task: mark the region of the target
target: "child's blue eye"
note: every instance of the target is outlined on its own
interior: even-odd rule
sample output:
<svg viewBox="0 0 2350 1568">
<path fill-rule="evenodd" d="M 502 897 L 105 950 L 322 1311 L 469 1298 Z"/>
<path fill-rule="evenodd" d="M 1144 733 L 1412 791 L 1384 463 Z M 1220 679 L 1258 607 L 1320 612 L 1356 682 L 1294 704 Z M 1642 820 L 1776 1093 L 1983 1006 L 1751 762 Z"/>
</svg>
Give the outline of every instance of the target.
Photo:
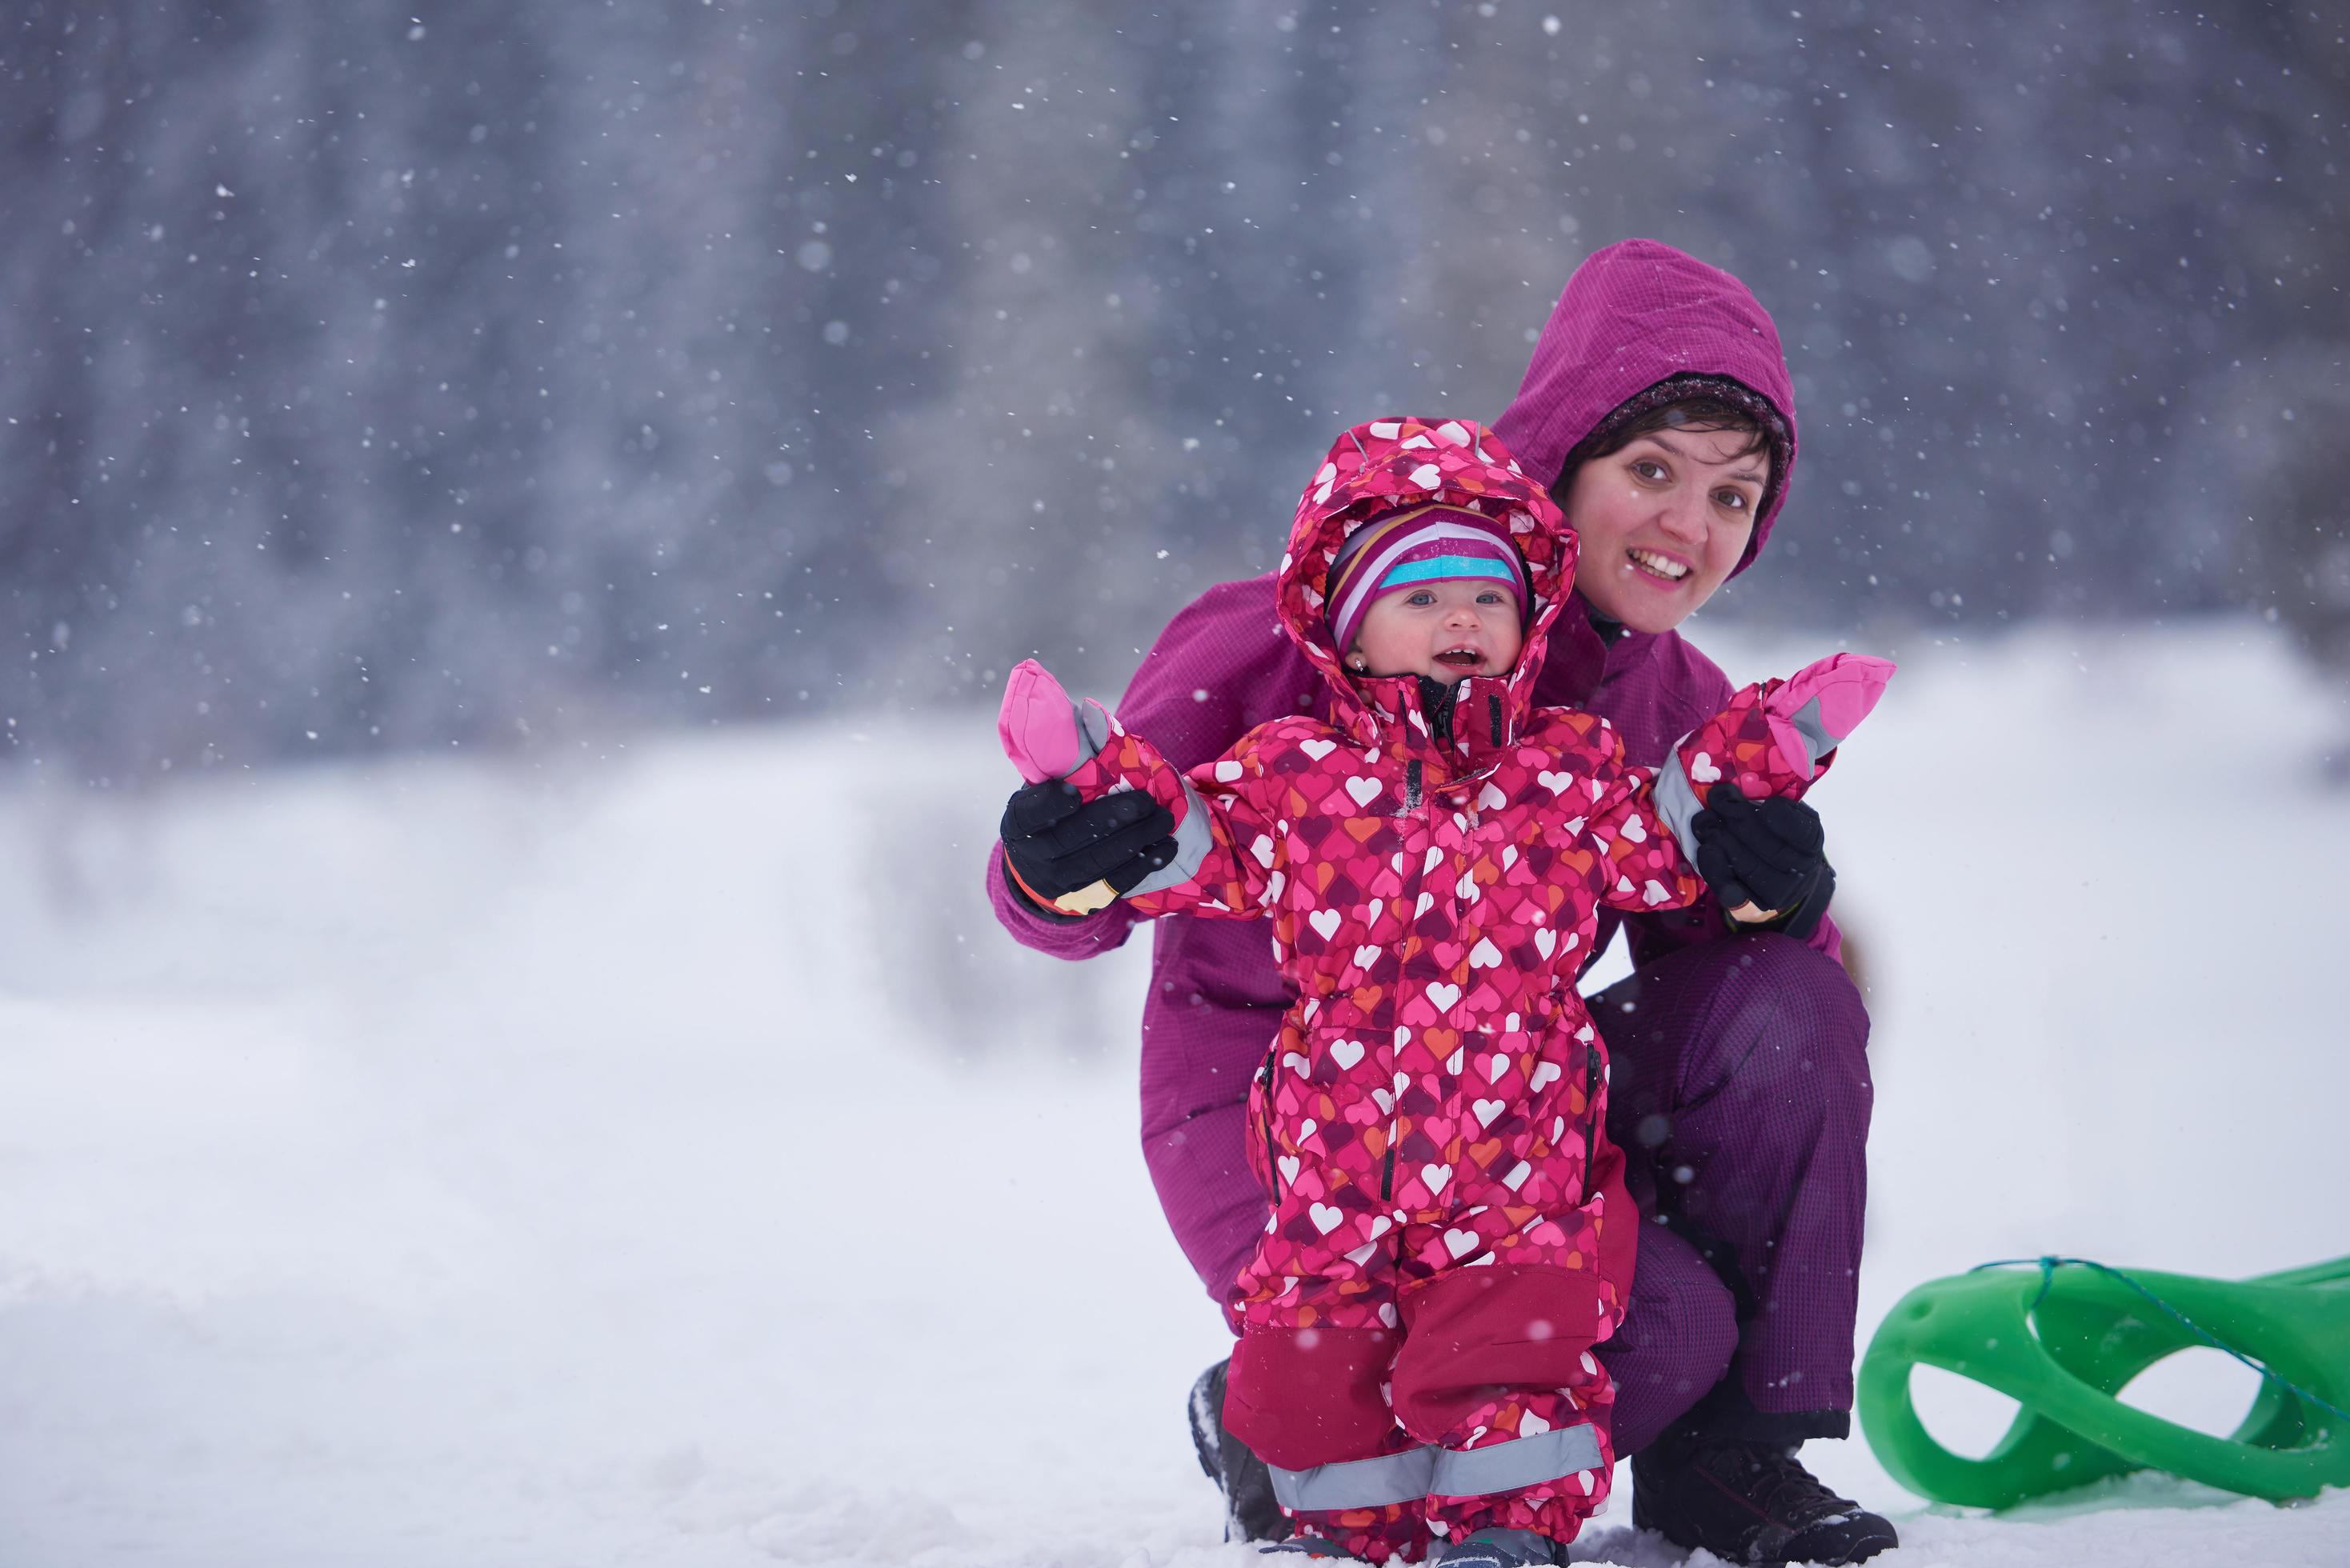
<svg viewBox="0 0 2350 1568">
<path fill-rule="evenodd" d="M 1407 604 L 1424 607 L 1435 603 L 1435 596 L 1429 590 L 1423 589 L 1412 592 L 1407 598 Z"/>
</svg>

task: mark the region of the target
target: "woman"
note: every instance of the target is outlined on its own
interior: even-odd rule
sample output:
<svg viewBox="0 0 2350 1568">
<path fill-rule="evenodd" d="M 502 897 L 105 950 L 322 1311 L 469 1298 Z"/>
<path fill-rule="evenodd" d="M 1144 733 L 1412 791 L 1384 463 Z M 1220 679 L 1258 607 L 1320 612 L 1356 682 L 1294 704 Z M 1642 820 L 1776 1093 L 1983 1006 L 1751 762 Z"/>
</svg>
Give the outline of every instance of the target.
<svg viewBox="0 0 2350 1568">
<path fill-rule="evenodd" d="M 1794 1457 L 1802 1440 L 1847 1433 L 1869 1101 L 1866 1009 L 1836 961 L 1841 942 L 1825 910 L 1834 887 L 1815 815 L 1796 802 L 1719 805 L 1710 840 L 1772 920 L 1735 928 L 1711 899 L 1692 910 L 1627 919 L 1637 973 L 1591 1000 L 1614 1061 L 1609 1126 L 1645 1215 L 1626 1321 L 1599 1355 L 1617 1384 L 1616 1445 L 1634 1457 L 1635 1523 L 1736 1562 L 1857 1562 L 1896 1542 L 1891 1525 L 1822 1488 Z M 1663 244 L 1634 239 L 1596 253 L 1570 278 L 1498 430 L 1526 472 L 1544 478 L 1582 539 L 1581 613 L 1560 615 L 1535 700 L 1586 708 L 1611 721 L 1633 762 L 1649 764 L 1731 694 L 1729 680 L 1674 628 L 1760 553 L 1787 493 L 1796 452 L 1792 389 L 1773 323 L 1739 280 Z M 1254 924 L 1173 917 L 1158 922 L 1141 1063 L 1145 1154 L 1170 1224 L 1211 1294 L 1222 1301 L 1269 1212 L 1242 1150 L 1247 1085 L 1288 998 Z M 1276 624 L 1272 576 L 1213 587 L 1175 618 L 1139 669 L 1118 716 L 1187 768 L 1218 755 L 1253 725 L 1314 702 L 1322 686 Z M 1164 858 L 1171 820 L 1145 795 L 1123 794 L 1082 807 L 1047 784 L 1014 794 L 988 876 L 997 917 L 1027 947 L 1076 960 L 1123 943 L 1135 917 L 1122 902 L 1077 919 L 1047 913 L 1018 890 L 1004 868 L 1048 898 L 1103 878 L 1128 888 Z M 1243 1534 L 1264 1539 L 1284 1532 L 1260 1464 L 1221 1428 L 1222 1366 L 1194 1388 L 1194 1436 Z"/>
</svg>

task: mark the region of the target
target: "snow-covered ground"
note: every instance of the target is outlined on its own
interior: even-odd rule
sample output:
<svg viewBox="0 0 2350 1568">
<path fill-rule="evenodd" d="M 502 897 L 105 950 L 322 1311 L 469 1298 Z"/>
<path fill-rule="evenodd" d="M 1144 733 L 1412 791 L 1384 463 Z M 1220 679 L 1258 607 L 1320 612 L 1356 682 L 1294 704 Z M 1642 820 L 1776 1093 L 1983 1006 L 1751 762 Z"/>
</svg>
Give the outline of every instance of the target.
<svg viewBox="0 0 2350 1568">
<path fill-rule="evenodd" d="M 21 785 L 0 798 L 0 1556 L 8 1568 L 876 1564 L 1239 1568 L 1179 1419 L 1188 1382 L 1222 1347 L 1222 1328 L 1163 1231 L 1135 1147 L 1131 1049 L 1143 952 L 1066 967 L 1016 950 L 983 909 L 976 868 L 1010 774 L 979 714 L 919 736 L 911 722 L 737 732 L 567 762 L 432 760 L 189 783 L 133 798 Z M 2162 633 L 2028 633 L 1997 644 L 1903 648 L 1904 675 L 1820 797 L 1872 992 L 1878 1096 L 1864 1332 L 1911 1284 L 1991 1258 L 2048 1251 L 2230 1276 L 2350 1252 L 2339 912 L 2350 875 L 2350 798 L 2310 782 L 2341 709 L 2264 631 L 2231 624 Z M 1906 1565 L 2350 1563 L 2350 1496 L 2287 1511 L 2146 1477 L 2015 1518 L 1922 1509 L 1853 1440 L 1806 1450 L 1826 1476 L 1900 1519 Z M 2152 1376 L 2157 1408 L 2217 1428 L 2242 1409 L 2251 1376 L 2189 1355 Z M 1675 1560 L 1617 1505 L 1576 1554 L 1640 1566 Z M 1942 1397 L 1929 1417 L 1978 1448 L 1998 1428 L 1993 1399 Z M 1819 650 L 1731 644 L 1733 675 L 1762 674 Z"/>
</svg>

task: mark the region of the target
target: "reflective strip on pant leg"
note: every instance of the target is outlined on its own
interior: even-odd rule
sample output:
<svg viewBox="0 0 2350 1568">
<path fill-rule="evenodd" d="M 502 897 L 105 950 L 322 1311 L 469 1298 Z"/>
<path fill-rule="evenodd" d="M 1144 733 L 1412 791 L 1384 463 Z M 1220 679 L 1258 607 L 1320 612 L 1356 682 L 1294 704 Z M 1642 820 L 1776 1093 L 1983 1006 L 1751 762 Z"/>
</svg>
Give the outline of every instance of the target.
<svg viewBox="0 0 2350 1568">
<path fill-rule="evenodd" d="M 1602 1453 L 1596 1428 L 1587 1422 L 1476 1449 L 1461 1450 L 1438 1450 L 1429 1493 L 1439 1496 L 1465 1497 L 1518 1490 L 1602 1465 Z"/>
<path fill-rule="evenodd" d="M 1293 1470 L 1268 1465 L 1276 1499 L 1292 1512 L 1340 1511 L 1422 1501 L 1428 1496 L 1441 1450 L 1428 1446 L 1398 1453 Z"/>
</svg>

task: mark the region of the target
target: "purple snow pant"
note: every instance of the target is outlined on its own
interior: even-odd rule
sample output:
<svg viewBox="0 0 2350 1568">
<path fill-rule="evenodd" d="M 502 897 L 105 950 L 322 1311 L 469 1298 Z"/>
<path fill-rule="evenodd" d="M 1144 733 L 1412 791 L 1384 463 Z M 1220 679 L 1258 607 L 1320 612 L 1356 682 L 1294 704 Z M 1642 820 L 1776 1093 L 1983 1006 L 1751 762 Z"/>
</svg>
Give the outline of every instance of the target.
<svg viewBox="0 0 2350 1568">
<path fill-rule="evenodd" d="M 1764 934 L 1716 940 L 1673 952 L 1589 1000 L 1611 1055 L 1609 1134 L 1627 1154 L 1627 1183 L 1645 1217 L 1627 1314 L 1616 1335 L 1597 1351 L 1617 1385 L 1613 1432 L 1617 1454 L 1633 1454 L 1696 1407 L 1708 1430 L 1774 1441 L 1846 1435 L 1851 1401 L 1856 1294 L 1866 1192 L 1865 1144 L 1873 1097 L 1866 1054 L 1869 1021 L 1856 988 L 1833 959 L 1786 937 Z M 1193 1255 L 1212 1294 L 1238 1271 L 1263 1229 L 1265 1210 L 1253 1185 L 1211 1200 L 1200 1189 L 1203 1168 L 1240 1169 L 1239 1150 L 1208 1157 L 1203 1142 L 1240 1118 L 1217 1115 L 1145 1147 L 1170 1214 L 1211 1201 L 1222 1211 L 1208 1229 L 1229 1239 L 1227 1260 Z"/>
<path fill-rule="evenodd" d="M 1869 1021 L 1856 989 L 1835 961 L 1786 937 L 1766 934 L 1715 941 L 1666 956 L 1589 1000 L 1611 1057 L 1608 1134 L 1626 1153 L 1627 1184 L 1645 1218 L 1627 1318 L 1614 1341 L 1598 1351 L 1617 1382 L 1617 1451 L 1631 1454 L 1704 1397 L 1699 1417 L 1709 1431 L 1774 1441 L 1847 1435 L 1852 1397 L 1856 1292 L 1866 1199 L 1866 1141 L 1874 1097 L 1866 1052 Z"/>
</svg>

